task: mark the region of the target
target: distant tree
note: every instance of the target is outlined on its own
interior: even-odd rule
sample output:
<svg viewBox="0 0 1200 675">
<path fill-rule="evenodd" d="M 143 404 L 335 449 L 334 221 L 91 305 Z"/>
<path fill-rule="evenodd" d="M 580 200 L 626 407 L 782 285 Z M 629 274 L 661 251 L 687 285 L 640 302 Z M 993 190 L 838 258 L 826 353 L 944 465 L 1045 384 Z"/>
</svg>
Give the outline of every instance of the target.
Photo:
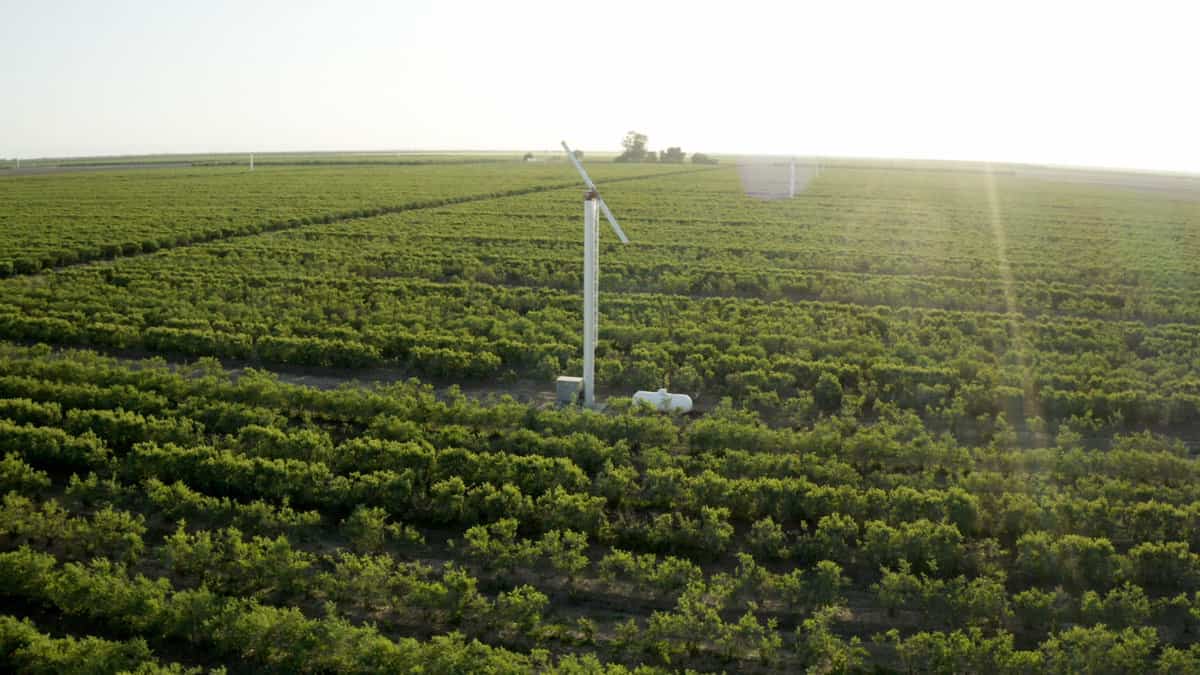
<svg viewBox="0 0 1200 675">
<path fill-rule="evenodd" d="M 686 155 L 679 146 L 670 147 L 661 153 L 660 161 L 667 163 L 680 163 L 684 162 Z"/>
<path fill-rule="evenodd" d="M 646 157 L 647 136 L 635 131 L 629 131 L 625 136 L 622 142 L 624 150 L 622 154 L 617 157 L 615 161 L 622 162 L 634 162 L 643 161 Z"/>
<path fill-rule="evenodd" d="M 703 153 L 693 153 L 691 160 L 693 164 L 717 164 L 718 160 Z"/>
<path fill-rule="evenodd" d="M 648 162 L 658 162 L 658 156 L 656 152 L 652 151 L 647 151 L 641 161 Z"/>
<path fill-rule="evenodd" d="M 523 161 L 531 161 L 535 158 L 532 152 L 527 152 L 523 157 Z"/>
</svg>

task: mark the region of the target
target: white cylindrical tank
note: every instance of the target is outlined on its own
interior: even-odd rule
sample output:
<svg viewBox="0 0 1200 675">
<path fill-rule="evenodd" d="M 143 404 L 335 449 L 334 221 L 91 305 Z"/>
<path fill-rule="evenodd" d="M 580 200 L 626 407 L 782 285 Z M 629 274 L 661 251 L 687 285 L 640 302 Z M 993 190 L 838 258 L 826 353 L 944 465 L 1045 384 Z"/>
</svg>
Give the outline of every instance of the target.
<svg viewBox="0 0 1200 675">
<path fill-rule="evenodd" d="M 686 413 L 692 410 L 693 403 L 691 397 L 685 394 L 672 394 L 662 388 L 655 392 L 645 391 L 638 391 L 632 396 L 635 402 L 644 402 L 661 411 Z"/>
</svg>

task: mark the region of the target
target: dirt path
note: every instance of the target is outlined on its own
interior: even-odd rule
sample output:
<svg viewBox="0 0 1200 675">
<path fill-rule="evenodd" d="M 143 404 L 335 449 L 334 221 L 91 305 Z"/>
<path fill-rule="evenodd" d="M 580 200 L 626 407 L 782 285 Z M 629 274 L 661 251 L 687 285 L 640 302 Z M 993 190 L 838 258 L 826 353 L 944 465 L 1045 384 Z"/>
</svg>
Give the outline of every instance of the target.
<svg viewBox="0 0 1200 675">
<path fill-rule="evenodd" d="M 368 388 L 378 385 L 387 385 L 415 378 L 432 387 L 439 398 L 445 398 L 455 386 L 466 397 L 484 403 L 508 395 L 519 403 L 534 405 L 538 407 L 552 407 L 557 405 L 554 381 L 520 379 L 513 382 L 501 382 L 497 380 L 480 380 L 460 382 L 426 377 L 400 368 L 382 367 L 357 370 L 337 368 L 294 366 L 222 359 L 222 366 L 235 382 L 250 370 L 269 372 L 283 383 L 325 390 L 333 390 L 347 385 Z M 143 361 L 153 358 L 162 358 L 173 370 L 196 363 L 197 358 L 165 355 L 133 350 L 105 350 L 94 347 L 85 348 L 106 355 L 129 367 L 140 368 Z M 597 385 L 596 396 L 602 408 L 609 399 L 627 399 L 632 397 L 635 387 L 612 387 Z M 693 413 L 705 413 L 719 402 L 716 398 L 700 399 L 694 398 Z M 70 346 L 60 346 L 55 351 L 69 351 Z M 34 343 L 24 341 L 13 342 L 29 346 Z"/>
<path fill-rule="evenodd" d="M 277 376 L 281 382 L 325 390 L 330 390 L 350 384 L 365 387 L 401 382 L 416 376 L 398 369 L 378 368 L 361 371 L 330 369 L 293 368 L 276 366 L 253 366 L 258 370 L 266 370 Z M 490 381 L 478 381 L 459 383 L 421 378 L 421 382 L 433 386 L 440 399 L 448 395 L 452 387 L 457 387 L 462 394 L 477 401 L 486 401 L 508 395 L 518 402 L 543 407 L 557 406 L 555 383 L 524 379 L 509 383 Z M 634 387 L 616 387 L 596 386 L 596 397 L 602 408 L 609 399 L 632 398 Z M 693 411 L 697 413 L 706 412 L 716 404 L 716 400 L 694 400 Z M 246 367 L 227 369 L 235 379 L 245 372 Z"/>
<path fill-rule="evenodd" d="M 397 368 L 376 368 L 358 371 L 327 368 L 297 368 L 272 365 L 256 365 L 231 368 L 227 370 L 235 380 L 251 368 L 268 371 L 277 376 L 281 382 L 324 390 L 331 390 L 347 385 L 367 387 L 402 382 L 417 376 Z M 555 387 L 553 382 L 546 383 L 533 380 L 521 380 L 511 383 L 487 382 L 474 382 L 458 383 L 420 378 L 422 383 L 433 385 L 439 397 L 447 396 L 451 388 L 457 386 L 464 395 L 479 400 L 507 395 L 522 403 L 553 405 L 555 401 Z"/>
</svg>

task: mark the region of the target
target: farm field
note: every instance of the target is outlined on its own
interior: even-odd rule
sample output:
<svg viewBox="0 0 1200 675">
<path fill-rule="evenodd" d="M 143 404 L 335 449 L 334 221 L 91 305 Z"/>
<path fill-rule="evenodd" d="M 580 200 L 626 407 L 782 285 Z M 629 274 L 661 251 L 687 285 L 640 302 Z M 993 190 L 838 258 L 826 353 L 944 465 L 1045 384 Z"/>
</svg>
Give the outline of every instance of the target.
<svg viewBox="0 0 1200 675">
<path fill-rule="evenodd" d="M 445 164 L 498 162 L 510 162 L 522 158 L 522 153 L 508 152 L 473 152 L 431 153 L 404 151 L 364 151 L 360 152 L 283 152 L 255 153 L 255 165 L 341 165 L 364 164 L 384 165 Z M 107 168 L 160 166 L 171 167 L 182 165 L 199 166 L 248 166 L 250 153 L 215 153 L 203 154 L 129 155 L 67 158 L 27 158 L 20 161 L 20 169 L 61 169 L 99 167 Z M 19 175 L 16 159 L 0 159 L 0 175 Z M 549 157 L 551 153 L 539 152 L 534 154 L 540 158 Z"/>
<path fill-rule="evenodd" d="M 148 252 L 218 238 L 310 224 L 319 221 L 350 218 L 464 200 L 564 187 L 571 184 L 561 165 L 482 162 L 448 158 L 446 163 L 356 167 L 355 172 L 332 166 L 268 166 L 251 173 L 239 167 L 194 167 L 165 170 L 144 169 L 98 173 L 13 176 L 0 181 L 0 195 L 6 206 L 0 214 L 0 276 L 29 273 L 73 263 Z M 607 165 L 600 169 L 602 177 L 638 176 L 673 170 L 669 167 Z"/>
<path fill-rule="evenodd" d="M 734 166 L 587 163 L 633 243 L 623 247 L 603 231 L 597 375 L 606 410 L 557 409 L 516 391 L 552 391 L 554 376 L 581 370 L 581 187 L 566 162 L 439 162 L 421 165 L 202 167 L 0 177 L 0 598 L 0 663 L 10 669 L 52 673 L 86 662 L 100 670 L 270 672 L 661 672 L 1200 672 L 1200 353 L 1200 189 L 1188 178 L 929 162 L 833 162 L 794 199 L 761 202 L 745 195 Z M 698 413 L 669 417 L 630 405 L 632 391 L 663 386 L 694 396 Z M 302 374 L 345 385 L 319 388 L 291 384 Z"/>
</svg>

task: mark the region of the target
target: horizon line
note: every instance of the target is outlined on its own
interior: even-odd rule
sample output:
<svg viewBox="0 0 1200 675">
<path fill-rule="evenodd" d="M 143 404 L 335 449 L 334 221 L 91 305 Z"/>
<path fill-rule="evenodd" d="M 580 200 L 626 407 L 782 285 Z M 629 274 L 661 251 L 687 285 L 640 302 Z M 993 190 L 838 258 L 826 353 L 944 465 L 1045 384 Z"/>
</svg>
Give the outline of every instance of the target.
<svg viewBox="0 0 1200 675">
<path fill-rule="evenodd" d="M 55 161 L 201 156 L 296 155 L 411 154 L 519 154 L 529 153 L 546 154 L 563 154 L 562 148 L 528 149 L 407 148 L 403 149 L 275 150 L 197 151 L 145 152 L 7 157 L 0 159 L 5 162 L 26 161 Z M 904 156 L 841 155 L 810 153 L 769 153 L 713 151 L 701 153 L 720 158 L 754 157 L 786 158 L 790 157 L 853 162 L 920 162 L 1027 167 L 1078 170 L 1095 170 L 1111 172 L 1127 172 L 1200 178 L 1200 169 L 1188 170 L 1096 164 L 1075 164 L 1067 162 L 1049 162 Z M 586 153 L 605 155 L 618 155 L 619 150 L 591 150 L 576 148 Z"/>
</svg>

